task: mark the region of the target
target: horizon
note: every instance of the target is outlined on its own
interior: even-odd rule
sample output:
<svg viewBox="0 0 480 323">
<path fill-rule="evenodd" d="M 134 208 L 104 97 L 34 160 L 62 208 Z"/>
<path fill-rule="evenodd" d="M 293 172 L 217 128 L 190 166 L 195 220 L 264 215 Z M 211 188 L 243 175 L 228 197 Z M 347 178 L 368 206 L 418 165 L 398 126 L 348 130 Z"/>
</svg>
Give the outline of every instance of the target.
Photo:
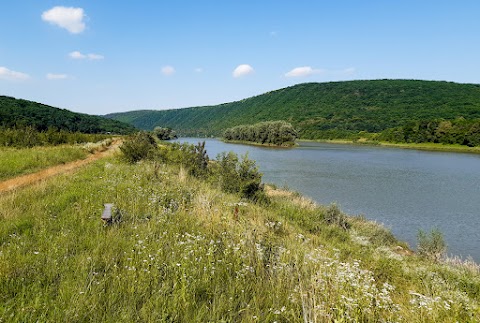
<svg viewBox="0 0 480 323">
<path fill-rule="evenodd" d="M 89 0 L 38 3 L 33 0 L 21 0 L 0 5 L 5 17 L 0 22 L 0 27 L 4 32 L 0 46 L 0 94 L 78 112 L 97 115 L 140 110 L 168 110 L 230 103 L 299 84 L 347 81 L 392 79 L 436 81 L 470 84 L 480 84 L 480 68 L 475 55 L 480 49 L 480 44 L 474 41 L 480 23 L 475 14 L 480 8 L 480 3 L 466 1 L 461 5 L 438 1 L 415 2 L 410 0 L 397 4 L 369 1 L 363 4 L 348 0 L 333 3 L 312 3 L 306 1 L 284 4 L 273 2 L 214 3 L 189 1 L 162 3 L 147 1 L 140 6 L 132 3 L 101 3 Z"/>
</svg>

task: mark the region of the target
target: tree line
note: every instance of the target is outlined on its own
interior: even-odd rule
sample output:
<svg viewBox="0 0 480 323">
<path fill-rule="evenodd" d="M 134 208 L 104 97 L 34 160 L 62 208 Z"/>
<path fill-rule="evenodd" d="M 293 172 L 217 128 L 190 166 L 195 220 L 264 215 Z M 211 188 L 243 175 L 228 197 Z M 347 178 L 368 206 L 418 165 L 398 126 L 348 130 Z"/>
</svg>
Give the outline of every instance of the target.
<svg viewBox="0 0 480 323">
<path fill-rule="evenodd" d="M 103 134 L 88 134 L 76 132 L 71 132 L 54 128 L 50 128 L 45 131 L 39 131 L 30 125 L 26 127 L 14 127 L 10 128 L 4 127 L 0 127 L 0 146 L 21 148 L 39 146 L 85 143 L 90 142 L 97 142 L 112 137 L 111 135 Z"/>
<path fill-rule="evenodd" d="M 426 142 L 448 144 L 458 144 L 472 147 L 476 146 L 480 146 L 480 119 L 474 120 L 466 120 L 462 118 L 452 120 L 432 120 L 412 121 L 403 126 L 385 130 L 378 137 L 379 140 L 404 143 L 421 143 Z"/>
<path fill-rule="evenodd" d="M 297 133 L 293 126 L 289 123 L 284 121 L 265 121 L 267 122 L 262 122 L 251 125 L 242 125 L 226 129 L 223 135 L 224 140 L 229 141 L 244 141 L 257 143 L 266 145 L 287 146 L 293 145 L 297 137 Z"/>
</svg>

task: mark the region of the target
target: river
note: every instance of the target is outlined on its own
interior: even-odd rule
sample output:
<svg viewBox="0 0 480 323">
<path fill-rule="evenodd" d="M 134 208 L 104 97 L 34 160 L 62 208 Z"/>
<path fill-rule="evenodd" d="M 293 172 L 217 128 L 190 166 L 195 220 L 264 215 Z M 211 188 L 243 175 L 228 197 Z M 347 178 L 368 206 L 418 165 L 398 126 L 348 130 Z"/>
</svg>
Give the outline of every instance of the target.
<svg viewBox="0 0 480 323">
<path fill-rule="evenodd" d="M 241 155 L 249 152 L 249 158 L 256 160 L 265 182 L 297 191 L 321 204 L 337 203 L 344 212 L 353 215 L 363 215 L 367 218 L 383 224 L 393 232 L 397 238 L 406 242 L 415 249 L 419 228 L 427 232 L 436 227 L 442 232 L 448 245 L 448 254 L 463 257 L 471 256 L 478 264 L 480 260 L 480 155 L 459 153 L 436 152 L 369 146 L 303 142 L 297 148 L 289 149 L 272 148 L 235 144 L 228 144 L 215 139 L 181 138 L 180 141 L 194 143 L 205 140 L 207 152 L 211 158 L 215 158 L 221 151 L 232 151 Z"/>
</svg>

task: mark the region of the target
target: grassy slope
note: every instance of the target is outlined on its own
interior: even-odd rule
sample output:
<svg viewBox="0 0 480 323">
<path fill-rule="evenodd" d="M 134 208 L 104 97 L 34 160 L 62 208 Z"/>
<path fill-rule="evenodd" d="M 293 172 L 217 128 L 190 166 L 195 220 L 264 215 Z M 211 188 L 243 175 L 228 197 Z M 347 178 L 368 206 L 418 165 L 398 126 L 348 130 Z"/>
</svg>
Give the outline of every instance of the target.
<svg viewBox="0 0 480 323">
<path fill-rule="evenodd" d="M 38 130 L 46 130 L 51 127 L 74 132 L 93 133 L 111 132 L 121 134 L 130 133 L 136 130 L 131 125 L 97 116 L 71 112 L 67 110 L 57 108 L 34 102 L 5 96 L 0 96 L 0 126 L 11 127 L 16 125 L 23 126 L 32 126 Z"/>
<path fill-rule="evenodd" d="M 147 110 L 113 114 L 107 116 L 136 126 L 143 129 L 153 129 L 156 125 L 172 127 L 181 134 L 194 135 L 218 135 L 225 129 L 236 125 L 253 123 L 269 120 L 286 120 L 298 128 L 303 139 L 314 138 L 319 130 L 337 129 L 335 130 L 378 132 L 385 129 L 405 124 L 410 120 L 433 119 L 437 118 L 452 119 L 463 117 L 467 119 L 480 118 L 480 86 L 472 84 L 461 84 L 433 81 L 399 80 L 373 80 L 324 83 L 312 83 L 300 84 L 236 102 L 213 106 L 161 111 L 153 111 Z"/>
<path fill-rule="evenodd" d="M 92 321 L 113 322 L 158 321 L 192 322 L 221 321 L 269 322 L 274 321 L 303 322 L 304 320 L 326 322 L 341 318 L 345 321 L 472 322 L 480 320 L 480 278 L 477 270 L 431 263 L 406 254 L 390 234 L 376 225 L 357 218 L 350 220 L 354 226 L 348 231 L 321 223 L 323 209 L 294 194 L 275 191 L 269 208 L 248 203 L 239 205 L 237 196 L 225 194 L 193 178 L 177 167 L 148 163 L 129 165 L 111 159 L 96 162 L 72 176 L 64 176 L 0 197 L 0 315 L 5 321 Z M 114 202 L 122 216 L 118 223 L 105 227 L 100 220 L 103 203 Z M 239 208 L 238 221 L 234 217 L 236 204 Z"/>
</svg>

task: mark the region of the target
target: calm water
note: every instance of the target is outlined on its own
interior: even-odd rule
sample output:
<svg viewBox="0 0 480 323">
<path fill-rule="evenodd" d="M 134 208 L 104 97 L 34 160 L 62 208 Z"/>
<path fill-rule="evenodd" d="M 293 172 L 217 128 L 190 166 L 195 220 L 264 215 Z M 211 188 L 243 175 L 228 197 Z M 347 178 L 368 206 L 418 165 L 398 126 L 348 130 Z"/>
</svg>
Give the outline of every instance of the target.
<svg viewBox="0 0 480 323">
<path fill-rule="evenodd" d="M 215 158 L 221 151 L 233 151 L 239 154 L 245 154 L 248 150 L 250 158 L 256 160 L 266 182 L 296 190 L 322 204 L 337 202 L 344 212 L 354 215 L 364 214 L 367 218 L 384 224 L 400 239 L 408 242 L 410 246 L 415 247 L 418 228 L 427 231 L 435 227 L 442 231 L 448 246 L 448 253 L 465 257 L 470 255 L 480 263 L 480 155 L 421 151 L 389 148 L 315 143 L 300 143 L 300 147 L 292 149 L 276 149 L 224 143 L 214 139 L 206 139 L 206 148 L 210 157 Z M 184 138 L 180 140 L 196 143 L 205 139 Z"/>
</svg>

